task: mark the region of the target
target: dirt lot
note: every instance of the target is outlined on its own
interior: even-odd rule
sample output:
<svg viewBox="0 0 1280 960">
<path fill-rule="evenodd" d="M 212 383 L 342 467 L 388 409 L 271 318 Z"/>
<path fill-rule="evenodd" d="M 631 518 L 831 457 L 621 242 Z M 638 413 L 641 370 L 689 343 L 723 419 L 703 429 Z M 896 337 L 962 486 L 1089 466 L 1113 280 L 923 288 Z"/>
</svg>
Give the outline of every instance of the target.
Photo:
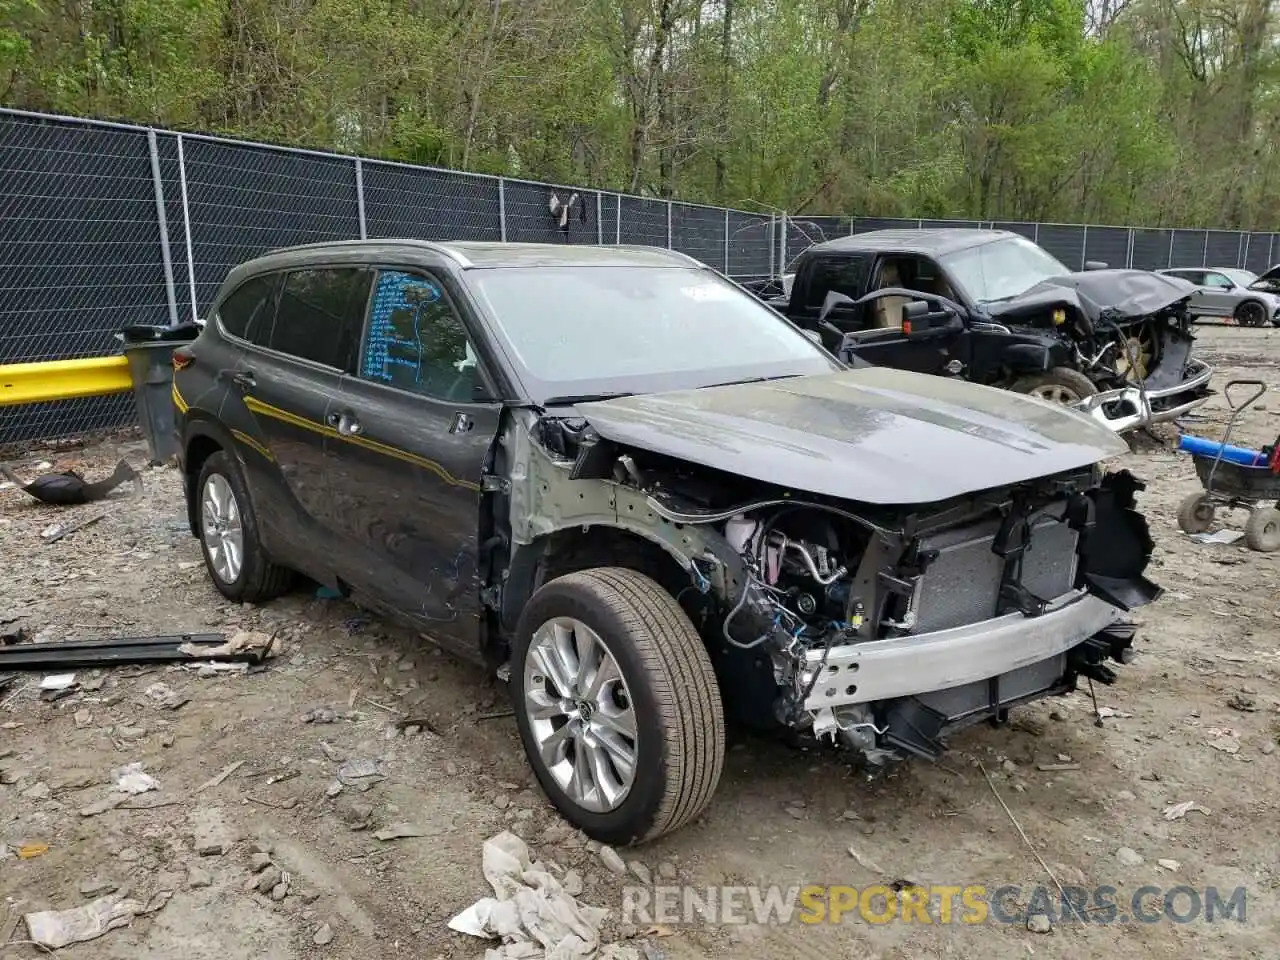
<svg viewBox="0 0 1280 960">
<path fill-rule="evenodd" d="M 481 873 L 481 844 L 506 827 L 525 838 L 539 855 L 582 875 L 583 902 L 615 910 L 604 931 L 647 958 L 736 957 L 1275 957 L 1279 928 L 1274 891 L 1280 880 L 1275 798 L 1280 788 L 1277 713 L 1280 706 L 1280 554 L 1255 554 L 1242 545 L 1197 545 L 1175 529 L 1176 504 L 1199 485 L 1188 460 L 1165 445 L 1142 440 L 1126 465 L 1151 483 L 1142 501 L 1159 545 L 1152 575 L 1169 592 L 1142 614 L 1138 659 L 1097 695 L 1110 717 L 1097 729 L 1086 692 L 1020 710 L 1009 727 L 967 731 L 939 765 L 913 761 L 869 785 L 836 756 L 801 753 L 773 743 L 734 742 L 715 803 L 697 825 L 627 855 L 693 886 L 843 884 L 1020 885 L 1023 907 L 1037 886 L 1057 892 L 1036 854 L 1066 886 L 1114 886 L 1121 915 L 1140 886 L 1247 889 L 1247 920 L 1105 924 L 1097 911 L 1071 922 L 1055 901 L 1051 933 L 1031 932 L 1024 923 L 870 923 L 849 912 L 840 924 L 677 925 L 669 929 L 628 928 L 617 915 L 624 883 L 543 802 L 523 759 L 501 685 L 345 603 L 301 592 L 259 609 L 230 606 L 214 592 L 186 526 L 177 472 L 146 470 L 143 499 L 114 501 L 102 520 L 50 545 L 39 534 L 51 524 L 98 508 L 45 509 L 12 488 L 0 491 L 0 616 L 40 640 L 250 629 L 279 633 L 288 646 L 265 672 L 209 677 L 176 666 L 79 672 L 80 690 L 54 702 L 41 701 L 33 674 L 0 694 L 0 893 L 0 938 L 22 941 L 27 910 L 71 908 L 114 886 L 143 901 L 164 890 L 173 896 L 150 915 L 64 952 L 74 958 L 285 960 L 300 957 L 480 957 L 486 942 L 448 931 L 447 919 L 489 891 Z M 1273 389 L 1241 429 L 1241 442 L 1268 443 L 1280 427 L 1280 332 L 1215 328 L 1203 331 L 1200 354 L 1218 365 L 1219 378 L 1262 377 Z M 43 461 L 105 475 L 121 455 L 141 464 L 144 448 L 130 441 L 60 452 L 37 450 L 13 466 L 26 477 Z M 96 816 L 81 812 L 110 796 L 114 770 L 138 761 L 160 786 Z M 349 758 L 377 758 L 387 778 L 366 792 L 350 786 L 331 798 L 338 767 Z M 281 900 L 246 887 L 278 869 L 290 875 Z M 1225 409 L 1219 396 L 1190 429 L 1216 437 Z M 375 830 L 407 821 L 427 836 L 379 841 Z M 226 852 L 199 855 L 208 833 L 222 830 Z M 316 706 L 345 715 L 330 724 L 302 720 Z M 3 960 L 40 954 L 17 941 L 0 949 Z M 1185 800 L 1201 806 L 1171 821 L 1164 809 Z M 254 875 L 253 855 L 269 847 L 273 865 Z M 21 859 L 16 850 L 45 843 L 48 852 Z M 1025 843 L 995 792 L 1026 832 Z M 221 783 L 206 782 L 243 760 Z"/>
</svg>

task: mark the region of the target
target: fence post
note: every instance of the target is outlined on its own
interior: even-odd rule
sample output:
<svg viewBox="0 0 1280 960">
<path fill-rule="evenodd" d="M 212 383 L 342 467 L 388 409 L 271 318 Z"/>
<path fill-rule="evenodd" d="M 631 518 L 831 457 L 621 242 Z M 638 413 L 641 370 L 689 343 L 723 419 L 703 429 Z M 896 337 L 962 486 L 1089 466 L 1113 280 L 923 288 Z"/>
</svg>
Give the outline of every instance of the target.
<svg viewBox="0 0 1280 960">
<path fill-rule="evenodd" d="M 196 288 L 194 272 L 192 229 L 189 207 L 188 190 L 185 163 L 184 140 L 182 134 L 176 134 L 180 184 L 181 201 L 184 225 L 186 254 L 192 318 L 193 323 L 198 319 Z"/>
<path fill-rule="evenodd" d="M 1083 225 L 1080 269 L 1083 270 L 1086 262 L 1087 262 L 1087 246 L 1088 224 Z"/>
<path fill-rule="evenodd" d="M 1171 228 L 1166 268 L 1171 268 L 1175 266 L 1173 259 L 1173 255 L 1174 243 L 1177 231 L 1177 228 Z"/>
<path fill-rule="evenodd" d="M 1133 265 L 1133 255 L 1135 239 L 1135 231 L 1131 226 L 1127 232 L 1126 269 L 1132 269 Z"/>
<path fill-rule="evenodd" d="M 1268 248 L 1267 267 L 1266 269 L 1269 270 L 1273 263 L 1272 259 L 1275 235 L 1274 233 L 1270 233 L 1269 236 Z"/>
<path fill-rule="evenodd" d="M 499 216 L 500 226 L 500 241 L 507 242 L 507 219 L 505 201 L 505 180 L 502 176 L 497 179 L 498 191 Z"/>
<path fill-rule="evenodd" d="M 775 275 L 780 277 L 785 273 L 787 262 L 787 249 L 788 217 L 785 211 L 782 211 L 779 217 L 779 256 L 778 269 Z"/>
<path fill-rule="evenodd" d="M 1247 268 L 1247 263 L 1249 244 L 1251 237 L 1251 232 L 1246 231 L 1242 231 L 1238 243 L 1237 264 L 1237 268 Z"/>
<path fill-rule="evenodd" d="M 615 245 L 621 245 L 622 204 L 622 196 L 619 192 L 616 196 L 615 238 Z"/>
<path fill-rule="evenodd" d="M 1207 267 L 1209 266 L 1208 262 L 1207 251 L 1209 240 L 1209 230 L 1204 230 L 1204 241 L 1201 267 Z"/>
<path fill-rule="evenodd" d="M 727 275 L 729 274 L 730 256 L 730 219 L 728 207 L 723 210 L 724 232 L 723 255 L 724 266 L 722 271 Z"/>
<path fill-rule="evenodd" d="M 155 200 L 165 287 L 170 326 L 177 326 L 178 322 L 175 288 L 162 180 L 159 161 L 157 139 L 154 129 L 148 128 L 147 135 Z"/>
<path fill-rule="evenodd" d="M 673 242 L 672 207 L 672 202 L 669 198 L 666 202 L 666 219 L 667 241 L 666 245 L 668 250 L 674 249 Z"/>
<path fill-rule="evenodd" d="M 602 210 L 602 193 L 598 190 L 595 191 L 596 207 L 597 241 L 597 245 L 604 245 L 603 233 Z"/>
<path fill-rule="evenodd" d="M 360 240 L 367 240 L 366 215 L 363 176 L 362 158 L 355 157 L 355 179 L 357 195 L 357 200 Z"/>
<path fill-rule="evenodd" d="M 1037 244 L 1039 243 L 1039 232 L 1040 224 L 1037 220 L 1034 224 L 1033 235 L 1033 242 Z"/>
<path fill-rule="evenodd" d="M 769 276 L 772 277 L 780 275 L 775 270 L 776 240 L 776 214 L 771 213 L 769 224 L 768 237 L 769 261 Z"/>
</svg>

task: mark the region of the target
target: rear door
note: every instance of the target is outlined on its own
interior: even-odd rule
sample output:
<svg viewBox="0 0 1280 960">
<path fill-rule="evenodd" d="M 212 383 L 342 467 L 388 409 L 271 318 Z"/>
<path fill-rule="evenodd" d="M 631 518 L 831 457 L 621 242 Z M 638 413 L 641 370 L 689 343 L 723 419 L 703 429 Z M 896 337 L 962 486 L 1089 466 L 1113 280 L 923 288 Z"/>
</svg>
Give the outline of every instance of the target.
<svg viewBox="0 0 1280 960">
<path fill-rule="evenodd" d="M 260 464 L 260 469 L 247 472 L 270 549 L 281 557 L 303 558 L 296 564 L 317 576 L 324 568 L 310 561 L 327 554 L 326 541 L 331 535 L 332 514 L 326 455 L 327 415 L 345 372 L 354 369 L 362 318 L 372 284 L 372 270 L 343 267 L 301 269 L 273 275 L 271 322 L 260 321 L 248 330 L 234 366 L 221 372 L 228 384 L 228 396 L 242 404 L 249 428 L 232 431 L 244 462 Z"/>
<path fill-rule="evenodd" d="M 492 384 L 478 362 L 459 293 L 444 272 L 387 267 L 378 273 L 356 375 L 344 377 L 340 394 L 328 413 L 336 429 L 330 473 L 341 540 L 338 551 L 345 581 L 416 619 L 440 641 L 464 653 L 474 653 L 478 639 L 479 591 L 477 568 L 481 472 L 498 431 L 501 403 L 476 401 L 477 395 L 493 396 Z"/>
</svg>

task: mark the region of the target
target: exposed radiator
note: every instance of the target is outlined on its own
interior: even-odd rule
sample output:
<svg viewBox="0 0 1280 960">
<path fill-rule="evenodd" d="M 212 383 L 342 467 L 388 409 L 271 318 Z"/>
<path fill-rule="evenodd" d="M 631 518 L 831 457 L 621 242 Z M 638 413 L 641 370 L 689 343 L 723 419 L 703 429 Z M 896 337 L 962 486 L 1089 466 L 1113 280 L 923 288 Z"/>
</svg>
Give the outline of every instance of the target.
<svg viewBox="0 0 1280 960">
<path fill-rule="evenodd" d="M 916 609 L 916 622 L 910 633 L 921 633 L 979 622 L 996 616 L 1004 561 L 991 550 L 1001 521 L 995 520 L 940 533 L 924 539 L 922 549 L 939 551 L 939 555 L 928 567 L 921 580 Z M 1030 543 L 1024 554 L 1022 583 L 1027 590 L 1046 601 L 1072 591 L 1076 574 L 1078 533 L 1061 520 L 1063 507 L 1058 505 L 1044 509 L 1032 518 Z"/>
</svg>

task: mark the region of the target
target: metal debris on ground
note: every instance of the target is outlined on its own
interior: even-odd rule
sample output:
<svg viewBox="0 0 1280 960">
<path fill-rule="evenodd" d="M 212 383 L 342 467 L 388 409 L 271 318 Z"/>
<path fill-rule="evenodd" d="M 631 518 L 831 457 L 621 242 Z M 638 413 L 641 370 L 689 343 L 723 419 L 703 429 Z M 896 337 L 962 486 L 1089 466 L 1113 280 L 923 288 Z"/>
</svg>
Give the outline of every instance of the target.
<svg viewBox="0 0 1280 960">
<path fill-rule="evenodd" d="M 452 918 L 447 925 L 452 930 L 472 936 L 503 942 L 499 948 L 486 950 L 486 960 L 535 960 L 542 957 L 558 960 L 631 960 L 640 956 L 635 947 L 600 943 L 600 926 L 610 911 L 581 903 L 564 889 L 547 864 L 532 861 L 525 842 L 507 830 L 484 842 L 481 868 L 495 895 L 483 898 Z"/>
<path fill-rule="evenodd" d="M 236 661 L 235 669 L 244 669 L 243 664 L 259 662 L 270 653 L 254 644 L 242 641 L 234 646 L 221 634 L 183 634 L 142 637 L 115 638 L 104 640 L 31 643 L 0 646 L 0 668 L 8 670 L 34 670 L 105 667 L 133 664 L 163 663 L 189 660 L 193 656 L 212 661 Z"/>
<path fill-rule="evenodd" d="M 57 911 L 52 910 L 29 913 L 24 916 L 31 941 L 50 950 L 55 950 L 77 943 L 93 940 L 114 929 L 131 924 L 133 917 L 155 912 L 162 908 L 172 895 L 170 891 L 161 891 L 145 902 L 114 895 L 104 896 L 80 907 Z"/>
<path fill-rule="evenodd" d="M 1210 810 L 1193 800 L 1189 800 L 1178 803 L 1169 805 L 1163 811 L 1164 820 L 1171 821 L 1183 818 L 1188 812 L 1197 811 L 1207 816 L 1210 814 Z"/>
<path fill-rule="evenodd" d="M 220 772 L 197 787 L 194 793 L 200 793 L 207 789 L 218 786 L 223 782 L 248 761 L 242 759 L 234 762 L 224 767 Z"/>
<path fill-rule="evenodd" d="M 53 524 L 41 532 L 42 539 L 47 543 L 57 542 L 72 534 L 99 522 L 107 516 L 110 511 L 103 511 L 82 519 L 65 524 Z"/>
<path fill-rule="evenodd" d="M 375 832 L 374 837 L 380 841 L 389 841 L 398 839 L 415 838 L 427 836 L 426 832 L 419 827 L 405 823 L 391 825 Z"/>
</svg>

